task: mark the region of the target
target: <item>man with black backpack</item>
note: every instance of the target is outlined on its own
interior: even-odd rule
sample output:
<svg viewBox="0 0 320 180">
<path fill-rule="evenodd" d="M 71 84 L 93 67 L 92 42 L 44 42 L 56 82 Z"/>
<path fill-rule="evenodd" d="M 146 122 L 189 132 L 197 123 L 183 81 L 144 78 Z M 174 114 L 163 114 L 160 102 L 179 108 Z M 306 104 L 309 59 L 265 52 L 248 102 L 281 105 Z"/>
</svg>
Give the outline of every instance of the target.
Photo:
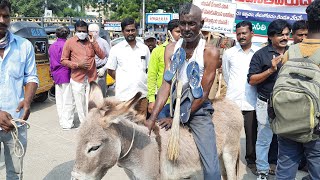
<svg viewBox="0 0 320 180">
<path fill-rule="evenodd" d="M 320 103 L 320 28 L 320 0 L 315 0 L 306 9 L 308 20 L 309 30 L 307 39 L 296 45 L 291 46 L 284 56 L 283 63 L 285 63 L 279 73 L 273 92 L 272 100 L 275 116 L 271 123 L 272 130 L 278 135 L 279 149 L 276 177 L 277 180 L 290 180 L 295 178 L 299 163 L 305 152 L 307 160 L 309 172 L 309 179 L 316 180 L 320 180 L 320 139 L 319 135 Z"/>
</svg>

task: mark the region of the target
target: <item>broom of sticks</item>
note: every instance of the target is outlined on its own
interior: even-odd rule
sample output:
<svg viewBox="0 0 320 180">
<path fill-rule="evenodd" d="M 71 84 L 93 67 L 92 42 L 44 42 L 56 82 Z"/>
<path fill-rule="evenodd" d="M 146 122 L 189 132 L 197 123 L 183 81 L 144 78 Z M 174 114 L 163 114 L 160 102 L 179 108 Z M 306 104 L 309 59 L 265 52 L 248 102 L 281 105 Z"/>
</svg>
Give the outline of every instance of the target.
<svg viewBox="0 0 320 180">
<path fill-rule="evenodd" d="M 171 132 L 168 145 L 167 150 L 168 159 L 172 161 L 176 161 L 178 159 L 180 148 L 179 150 L 180 132 L 180 128 L 179 130 L 180 124 L 180 107 L 182 90 L 182 86 L 183 86 L 181 81 L 177 80 L 176 86 L 177 94 L 176 102 L 175 107 L 174 116 L 171 129 Z"/>
</svg>

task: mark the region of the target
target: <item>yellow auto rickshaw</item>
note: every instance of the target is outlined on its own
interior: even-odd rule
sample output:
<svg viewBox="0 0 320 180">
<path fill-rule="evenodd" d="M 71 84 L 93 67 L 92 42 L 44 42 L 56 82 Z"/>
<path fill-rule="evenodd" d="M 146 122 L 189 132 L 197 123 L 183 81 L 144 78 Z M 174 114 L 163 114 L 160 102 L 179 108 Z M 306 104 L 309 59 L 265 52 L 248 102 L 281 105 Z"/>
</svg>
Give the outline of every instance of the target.
<svg viewBox="0 0 320 180">
<path fill-rule="evenodd" d="M 35 57 L 37 69 L 37 71 L 39 79 L 39 86 L 36 92 L 36 96 L 34 97 L 34 101 L 38 102 L 42 102 L 46 100 L 48 96 L 48 92 L 53 85 L 54 84 L 52 79 L 50 75 L 50 65 L 48 55 L 48 38 L 44 28 L 33 22 L 20 21 L 18 22 L 12 22 L 9 30 L 14 34 L 22 37 L 27 39 L 33 44 L 35 52 Z"/>
</svg>

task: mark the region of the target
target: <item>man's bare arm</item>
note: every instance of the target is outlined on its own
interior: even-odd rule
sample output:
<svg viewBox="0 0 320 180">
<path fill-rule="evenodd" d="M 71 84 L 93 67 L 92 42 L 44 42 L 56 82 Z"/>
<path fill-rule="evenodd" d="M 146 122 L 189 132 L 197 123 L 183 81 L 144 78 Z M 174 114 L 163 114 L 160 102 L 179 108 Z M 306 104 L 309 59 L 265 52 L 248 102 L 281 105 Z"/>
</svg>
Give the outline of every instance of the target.
<svg viewBox="0 0 320 180">
<path fill-rule="evenodd" d="M 32 82 L 30 82 L 26 84 L 25 89 L 25 96 L 24 100 L 20 102 L 18 106 L 16 111 L 19 112 L 22 108 L 24 109 L 24 113 L 22 117 L 23 120 L 27 120 L 30 114 L 30 106 L 33 98 L 36 92 L 38 85 L 39 84 Z"/>
<path fill-rule="evenodd" d="M 204 54 L 204 71 L 201 83 L 203 90 L 203 94 L 202 98 L 196 99 L 193 102 L 191 108 L 191 113 L 193 113 L 199 109 L 202 105 L 204 101 L 208 99 L 208 96 L 213 83 L 215 78 L 216 69 L 218 68 L 219 63 L 220 53 L 216 47 L 209 45 L 205 47 Z"/>
</svg>

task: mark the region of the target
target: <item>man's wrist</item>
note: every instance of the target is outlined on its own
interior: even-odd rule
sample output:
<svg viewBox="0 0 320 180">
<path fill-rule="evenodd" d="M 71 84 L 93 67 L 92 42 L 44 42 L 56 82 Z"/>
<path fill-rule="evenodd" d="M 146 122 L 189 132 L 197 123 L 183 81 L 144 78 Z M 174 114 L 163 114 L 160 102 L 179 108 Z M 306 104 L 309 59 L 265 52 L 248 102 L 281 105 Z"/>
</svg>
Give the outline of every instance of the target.
<svg viewBox="0 0 320 180">
<path fill-rule="evenodd" d="M 270 68 L 267 70 L 269 75 L 273 74 L 275 71 L 272 70 L 272 68 Z"/>
</svg>

